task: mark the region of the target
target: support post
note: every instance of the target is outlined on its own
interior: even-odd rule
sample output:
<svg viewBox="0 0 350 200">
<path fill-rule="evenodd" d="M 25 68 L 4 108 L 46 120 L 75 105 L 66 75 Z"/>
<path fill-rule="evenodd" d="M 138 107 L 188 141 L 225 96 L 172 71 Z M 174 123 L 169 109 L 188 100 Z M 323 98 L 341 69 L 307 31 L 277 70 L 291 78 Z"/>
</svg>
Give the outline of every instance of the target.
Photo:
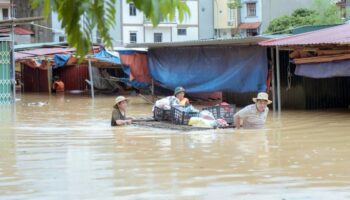
<svg viewBox="0 0 350 200">
<path fill-rule="evenodd" d="M 277 106 L 276 98 L 276 94 L 275 73 L 275 66 L 276 60 L 275 62 L 274 50 L 272 46 L 270 50 L 271 56 L 271 63 L 272 79 L 272 95 L 273 107 L 273 111 L 276 112 L 276 104 Z"/>
<path fill-rule="evenodd" d="M 151 88 L 152 98 L 152 102 L 156 101 L 155 100 L 154 91 L 154 80 L 152 77 L 152 84 Z"/>
<path fill-rule="evenodd" d="M 279 52 L 279 48 L 280 47 L 276 46 L 276 60 L 277 64 L 276 62 L 277 83 L 277 93 L 278 109 L 278 113 L 280 116 L 281 110 L 281 96 L 280 79 L 280 61 Z"/>
<path fill-rule="evenodd" d="M 91 59 L 89 56 L 88 60 L 88 64 L 89 72 L 90 81 L 91 85 L 90 84 L 91 88 L 91 95 L 94 100 L 95 95 L 94 94 L 94 89 L 93 76 L 91 63 Z"/>
</svg>

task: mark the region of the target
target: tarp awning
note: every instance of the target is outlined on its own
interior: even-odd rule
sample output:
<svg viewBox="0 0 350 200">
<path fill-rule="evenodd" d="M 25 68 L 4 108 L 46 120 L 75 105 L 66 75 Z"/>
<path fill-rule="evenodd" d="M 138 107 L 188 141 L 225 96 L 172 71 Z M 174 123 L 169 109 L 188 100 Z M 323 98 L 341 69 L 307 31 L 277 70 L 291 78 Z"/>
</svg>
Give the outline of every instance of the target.
<svg viewBox="0 0 350 200">
<path fill-rule="evenodd" d="M 343 77 L 349 77 L 350 75 L 350 60 L 346 60 L 344 61 L 328 62 L 322 63 L 318 63 L 300 64 L 296 66 L 295 74 L 301 76 L 303 76 L 313 78 L 322 78 Z"/>
<path fill-rule="evenodd" d="M 112 63 L 117 65 L 121 65 L 121 62 L 119 56 L 116 52 L 110 52 L 104 49 L 99 52 L 95 54 L 95 58 L 104 62 Z"/>
<path fill-rule="evenodd" d="M 258 46 L 238 46 L 234 47 L 207 47 L 173 48 L 150 49 L 148 53 L 149 59 L 149 67 L 152 77 L 161 84 L 172 90 L 178 86 L 183 86 L 189 92 L 195 93 L 206 92 L 216 92 L 220 91 L 235 92 L 249 92 L 266 91 L 267 67 L 266 49 Z"/>
</svg>

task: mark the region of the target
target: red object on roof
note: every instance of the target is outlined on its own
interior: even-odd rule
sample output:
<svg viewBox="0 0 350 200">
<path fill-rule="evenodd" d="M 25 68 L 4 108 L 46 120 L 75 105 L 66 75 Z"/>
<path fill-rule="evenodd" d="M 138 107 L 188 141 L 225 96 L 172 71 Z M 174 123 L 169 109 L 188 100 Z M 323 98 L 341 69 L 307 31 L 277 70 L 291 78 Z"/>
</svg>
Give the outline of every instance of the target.
<svg viewBox="0 0 350 200">
<path fill-rule="evenodd" d="M 277 39 L 272 39 L 260 42 L 259 45 L 264 46 L 286 46 L 305 45 L 309 45 L 332 44 L 350 44 L 350 24 L 343 24 L 345 25 L 341 25 L 333 27 L 315 31 L 299 34 L 286 37 Z"/>
<path fill-rule="evenodd" d="M 73 48 L 39 48 L 37 49 L 29 50 L 25 51 L 21 51 L 20 53 L 29 54 L 33 56 L 53 55 L 55 54 L 70 53 L 75 51 L 75 49 Z"/>
<path fill-rule="evenodd" d="M 241 23 L 239 26 L 240 29 L 256 29 L 260 27 L 261 23 L 262 22 L 254 22 L 250 23 Z"/>
<path fill-rule="evenodd" d="M 23 28 L 19 27 L 15 27 L 14 30 L 15 34 L 18 35 L 31 35 L 35 33 L 30 30 Z M 0 33 L 11 33 L 12 29 L 11 31 L 11 28 L 3 28 L 5 29 L 0 29 Z"/>
</svg>

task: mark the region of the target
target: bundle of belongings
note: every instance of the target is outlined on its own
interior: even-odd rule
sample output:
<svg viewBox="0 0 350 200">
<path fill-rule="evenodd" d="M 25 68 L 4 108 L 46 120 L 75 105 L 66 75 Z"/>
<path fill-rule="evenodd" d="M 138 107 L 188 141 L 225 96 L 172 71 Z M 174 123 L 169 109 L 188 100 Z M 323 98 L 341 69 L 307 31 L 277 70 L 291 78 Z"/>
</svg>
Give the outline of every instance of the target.
<svg viewBox="0 0 350 200">
<path fill-rule="evenodd" d="M 156 102 L 153 108 L 153 112 L 155 112 L 155 109 L 160 109 L 164 111 L 169 111 L 169 114 L 172 108 L 175 109 L 182 111 L 184 114 L 189 113 L 194 114 L 192 113 L 197 113 L 199 114 L 194 117 L 190 117 L 190 118 L 187 125 L 194 126 L 192 127 L 209 128 L 220 128 L 229 126 L 229 125 L 225 119 L 223 118 L 216 119 L 213 114 L 213 113 L 207 110 L 203 110 L 201 111 L 197 109 L 191 105 L 190 104 L 185 106 L 180 104 L 179 100 L 174 96 L 169 96 L 156 101 Z M 166 119 L 170 119 L 165 117 L 163 117 L 161 118 Z"/>
</svg>

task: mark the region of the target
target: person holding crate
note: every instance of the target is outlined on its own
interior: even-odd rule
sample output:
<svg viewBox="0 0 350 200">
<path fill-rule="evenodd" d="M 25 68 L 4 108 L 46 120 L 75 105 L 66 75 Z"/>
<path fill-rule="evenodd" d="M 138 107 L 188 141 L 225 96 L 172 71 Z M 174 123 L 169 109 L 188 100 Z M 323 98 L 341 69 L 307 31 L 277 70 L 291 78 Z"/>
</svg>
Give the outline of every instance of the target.
<svg viewBox="0 0 350 200">
<path fill-rule="evenodd" d="M 242 109 L 234 115 L 234 121 L 236 129 L 239 129 L 241 126 L 241 120 L 243 123 L 243 128 L 250 129 L 254 129 L 263 128 L 264 124 L 265 124 L 269 109 L 267 105 L 272 103 L 273 102 L 268 99 L 268 94 L 264 92 L 259 92 L 261 93 L 258 93 L 257 97 L 252 99 L 255 104 L 253 104 L 249 105 Z"/>
</svg>

